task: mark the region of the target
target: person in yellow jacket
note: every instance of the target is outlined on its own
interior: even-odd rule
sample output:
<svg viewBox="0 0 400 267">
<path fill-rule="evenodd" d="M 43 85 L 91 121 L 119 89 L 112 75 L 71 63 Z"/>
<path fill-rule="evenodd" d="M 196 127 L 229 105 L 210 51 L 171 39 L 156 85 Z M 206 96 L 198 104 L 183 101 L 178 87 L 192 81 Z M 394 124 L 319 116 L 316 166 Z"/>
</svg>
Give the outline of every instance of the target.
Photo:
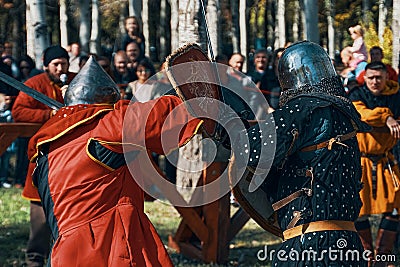
<svg viewBox="0 0 400 267">
<path fill-rule="evenodd" d="M 350 92 L 349 97 L 360 114 L 362 120 L 374 128 L 373 132 L 365 133 L 358 133 L 357 137 L 361 154 L 362 176 L 363 188 L 360 193 L 363 204 L 359 218 L 355 224 L 363 243 L 364 249 L 372 252 L 373 248 L 370 224 L 367 217 L 372 214 L 383 214 L 378 231 L 375 244 L 375 254 L 376 266 L 390 266 L 391 263 L 378 261 L 384 258 L 376 255 L 391 255 L 396 236 L 399 222 L 400 202 L 399 179 L 400 175 L 398 166 L 391 151 L 400 137 L 400 126 L 397 120 L 400 116 L 400 99 L 399 84 L 389 80 L 385 64 L 381 62 L 372 62 L 365 67 L 364 86 L 355 88 Z M 369 257 L 373 259 L 373 252 Z"/>
</svg>

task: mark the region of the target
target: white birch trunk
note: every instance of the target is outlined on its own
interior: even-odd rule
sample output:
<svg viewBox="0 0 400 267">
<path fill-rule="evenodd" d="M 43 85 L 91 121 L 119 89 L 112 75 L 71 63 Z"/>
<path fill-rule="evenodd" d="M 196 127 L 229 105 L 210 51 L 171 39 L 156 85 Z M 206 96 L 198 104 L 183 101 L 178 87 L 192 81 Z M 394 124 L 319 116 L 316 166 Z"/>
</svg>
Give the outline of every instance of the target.
<svg viewBox="0 0 400 267">
<path fill-rule="evenodd" d="M 162 62 L 167 55 L 167 31 L 165 30 L 167 27 L 167 13 L 166 15 L 167 0 L 161 0 L 160 5 L 160 29 L 159 27 L 160 33 L 160 42 L 159 57 Z"/>
<path fill-rule="evenodd" d="M 200 10 L 200 6 L 198 0 L 193 1 L 191 0 L 179 0 L 179 23 L 178 27 L 179 39 L 179 48 L 183 45 L 188 42 L 200 43 L 199 28 L 199 23 L 197 15 L 198 15 Z"/>
<path fill-rule="evenodd" d="M 399 67 L 400 61 L 399 57 L 400 55 L 400 0 L 393 0 L 393 15 L 392 24 L 393 40 L 392 61 L 392 67 L 396 69 L 398 74 L 400 71 Z"/>
<path fill-rule="evenodd" d="M 68 23 L 67 9 L 66 0 L 60 0 L 60 27 L 61 45 L 62 47 L 67 48 L 68 44 L 69 44 L 68 36 L 67 21 Z"/>
<path fill-rule="evenodd" d="M 231 33 L 232 38 L 233 52 L 236 53 L 238 52 L 241 53 L 240 48 L 240 42 L 239 36 L 240 38 L 239 21 L 239 10 L 238 1 L 236 0 L 231 0 L 230 2 L 231 6 L 232 20 L 232 28 L 231 26 L 232 35 Z"/>
<path fill-rule="evenodd" d="M 26 0 L 26 27 L 27 37 L 26 36 L 27 43 L 27 53 L 31 58 L 36 59 L 35 55 L 34 36 L 34 29 L 31 16 L 31 0 Z M 37 69 L 39 66 L 37 60 L 36 63 L 35 61 Z"/>
<path fill-rule="evenodd" d="M 171 9 L 171 19 L 170 23 L 171 31 L 171 50 L 174 51 L 179 48 L 179 7 L 178 0 L 169 0 L 170 5 Z"/>
<path fill-rule="evenodd" d="M 285 0 L 278 0 L 277 3 L 277 26 L 278 24 L 277 38 L 275 42 L 278 41 L 277 46 L 274 47 L 284 47 L 286 42 L 285 27 Z"/>
<path fill-rule="evenodd" d="M 89 52 L 89 48 L 90 28 L 90 18 L 89 14 L 90 10 L 90 2 L 86 0 L 79 0 L 80 20 L 79 37 L 81 48 L 82 51 L 87 53 Z"/>
<path fill-rule="evenodd" d="M 297 42 L 299 39 L 299 34 L 300 16 L 300 8 L 299 1 L 294 1 L 294 15 L 292 28 L 293 34 L 293 42 Z"/>
<path fill-rule="evenodd" d="M 248 20 L 247 22 L 246 4 L 246 0 L 239 0 L 239 18 L 240 38 L 240 49 L 241 53 L 247 57 L 248 53 L 247 52 L 247 26 Z M 244 65 L 242 70 L 244 73 L 247 72 L 247 65 Z"/>
<path fill-rule="evenodd" d="M 100 55 L 100 37 L 99 33 L 100 23 L 99 0 L 92 0 L 92 4 L 91 8 L 92 12 L 91 17 L 91 29 L 89 47 L 89 52 L 98 55 Z"/>
<path fill-rule="evenodd" d="M 30 3 L 30 9 L 31 27 L 33 27 L 34 36 L 33 40 L 34 52 L 34 58 L 36 62 L 37 69 L 42 69 L 43 66 L 42 57 L 43 50 L 50 46 L 48 31 L 46 21 L 46 17 L 45 0 L 31 0 Z"/>
<path fill-rule="evenodd" d="M 145 55 L 148 56 L 150 55 L 150 43 L 149 24 L 149 3 L 147 0 L 143 0 L 142 13 L 142 18 L 143 24 L 142 22 L 143 28 L 143 34 L 146 41 L 145 44 Z"/>
<path fill-rule="evenodd" d="M 334 8 L 332 3 L 331 0 L 327 0 L 325 1 L 326 9 L 327 22 L 328 32 L 328 50 L 329 56 L 333 59 L 335 56 L 335 51 L 334 47 L 335 43 L 334 32 L 334 24 L 333 26 L 334 20 Z"/>
<path fill-rule="evenodd" d="M 179 156 L 177 166 L 177 176 L 176 181 L 178 187 L 178 191 L 183 195 L 186 200 L 189 200 L 190 193 L 193 192 L 194 188 L 197 184 L 202 172 L 203 164 L 201 156 L 201 138 L 198 134 L 187 144 L 179 149 Z M 179 0 L 179 23 L 178 27 L 179 43 L 179 47 L 188 42 L 199 43 L 200 38 L 199 33 L 199 25 L 198 16 L 200 9 L 200 5 L 199 0 L 194 1 L 190 0 Z"/>
<path fill-rule="evenodd" d="M 221 52 L 219 48 L 219 42 L 220 44 L 219 38 L 220 34 L 219 33 L 219 25 L 220 27 L 219 18 L 219 4 L 218 0 L 208 0 L 207 11 L 207 21 L 210 38 L 212 40 L 206 40 L 208 41 L 206 42 L 211 41 L 211 45 L 213 50 L 214 58 Z"/>
<path fill-rule="evenodd" d="M 379 0 L 379 7 L 378 26 L 378 35 L 381 47 L 383 45 L 384 37 L 383 39 L 384 31 L 386 26 L 386 22 L 387 11 L 385 3 L 385 0 Z"/>
</svg>

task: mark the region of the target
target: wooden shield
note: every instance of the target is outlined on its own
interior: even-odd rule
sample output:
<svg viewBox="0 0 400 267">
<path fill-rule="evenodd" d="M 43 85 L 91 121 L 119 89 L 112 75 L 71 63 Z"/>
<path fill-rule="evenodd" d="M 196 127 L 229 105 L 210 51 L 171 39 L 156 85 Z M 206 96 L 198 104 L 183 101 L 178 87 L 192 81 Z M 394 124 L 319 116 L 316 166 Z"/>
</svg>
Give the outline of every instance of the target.
<svg viewBox="0 0 400 267">
<path fill-rule="evenodd" d="M 259 224 L 262 228 L 271 233 L 279 237 L 283 238 L 283 234 L 278 223 L 277 218 L 277 214 L 273 209 L 270 201 L 266 193 L 260 188 L 257 188 L 254 192 L 249 192 L 249 186 L 253 177 L 253 173 L 247 168 L 246 169 L 242 176 L 237 183 L 233 186 L 232 190 L 235 197 L 238 202 L 241 206 L 255 222 Z M 233 156 L 229 164 L 228 174 L 230 181 L 237 181 L 239 177 L 237 177 L 238 173 L 237 169 L 235 165 L 235 160 Z"/>
<path fill-rule="evenodd" d="M 205 119 L 203 125 L 203 130 L 210 136 L 214 136 L 217 124 L 216 119 L 218 118 L 219 110 L 218 106 L 221 94 L 220 89 L 217 70 L 215 63 L 212 63 L 205 52 L 196 44 L 192 43 L 188 43 L 171 54 L 166 60 L 166 69 L 167 75 L 178 95 L 185 103 L 193 116 L 203 118 L 215 118 L 213 119 Z M 186 101 L 197 99 L 199 101 Z"/>
</svg>

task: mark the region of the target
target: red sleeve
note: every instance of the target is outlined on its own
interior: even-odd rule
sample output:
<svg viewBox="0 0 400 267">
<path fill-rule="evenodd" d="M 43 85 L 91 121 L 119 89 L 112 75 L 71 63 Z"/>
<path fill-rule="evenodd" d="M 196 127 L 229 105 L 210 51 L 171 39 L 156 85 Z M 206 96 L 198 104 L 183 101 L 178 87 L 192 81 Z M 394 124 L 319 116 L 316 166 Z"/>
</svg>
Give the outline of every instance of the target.
<svg viewBox="0 0 400 267">
<path fill-rule="evenodd" d="M 47 121 L 50 117 L 52 111 L 49 107 L 43 106 L 43 104 L 24 93 L 20 92 L 14 103 L 12 110 L 12 114 L 15 122 L 24 122 L 39 123 L 43 123 Z"/>
<path fill-rule="evenodd" d="M 38 191 L 38 190 L 33 183 L 32 175 L 34 170 L 36 166 L 36 163 L 34 163 L 30 162 L 28 166 L 28 170 L 25 183 L 22 194 L 22 197 L 31 201 L 41 201 L 40 198 Z"/>
<path fill-rule="evenodd" d="M 45 123 L 50 117 L 52 111 L 50 107 L 36 100 L 30 96 L 22 92 L 20 92 L 14 103 L 12 110 L 14 121 L 19 122 Z M 56 100 L 61 103 L 63 103 L 63 98 L 61 92 L 57 86 L 52 84 L 46 73 L 42 73 L 31 78 L 26 81 L 25 85 L 51 98 Z"/>
<path fill-rule="evenodd" d="M 364 80 L 365 70 L 361 71 L 360 73 L 356 78 L 357 82 L 359 85 L 363 85 L 364 84 Z"/>
<path fill-rule="evenodd" d="M 199 128 L 203 121 L 190 115 L 182 101 L 178 97 L 172 96 L 164 96 L 152 101 L 141 103 L 135 103 L 129 106 L 124 121 L 124 143 L 131 143 L 160 154 L 165 154 L 176 148 L 185 144 L 197 133 Z"/>
</svg>

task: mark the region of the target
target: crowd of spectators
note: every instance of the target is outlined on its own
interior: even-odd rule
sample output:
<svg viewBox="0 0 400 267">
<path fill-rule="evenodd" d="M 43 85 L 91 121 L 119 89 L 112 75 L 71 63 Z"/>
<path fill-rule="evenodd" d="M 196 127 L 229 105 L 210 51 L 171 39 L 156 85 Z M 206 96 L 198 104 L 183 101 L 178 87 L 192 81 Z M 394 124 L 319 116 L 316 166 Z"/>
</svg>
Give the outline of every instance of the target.
<svg viewBox="0 0 400 267">
<path fill-rule="evenodd" d="M 82 52 L 79 42 L 72 43 L 61 58 L 68 62 L 54 62 L 64 50 L 59 46 L 53 46 L 43 51 L 44 70 L 37 69 L 34 60 L 28 55 L 24 55 L 17 59 L 12 56 L 12 43 L 6 42 L 0 46 L 1 59 L 0 64 L 0 70 L 15 79 L 39 90 L 44 85 L 38 85 L 40 79 L 46 80 L 46 85 L 50 91 L 44 93 L 62 103 L 62 88 L 78 73 L 90 56 L 94 57 L 119 87 L 122 99 L 133 99 L 143 102 L 156 98 L 172 88 L 163 75 L 158 79 L 150 79 L 156 72 L 156 68 L 151 60 L 144 53 L 145 41 L 139 22 L 136 17 L 128 17 L 125 21 L 126 34 L 116 41 L 112 57 L 93 55 Z M 266 49 L 256 50 L 250 64 L 255 67 L 250 71 L 244 74 L 243 69 L 247 57 L 239 53 L 234 53 L 229 57 L 225 55 L 218 55 L 217 62 L 228 65 L 228 71 L 220 76 L 228 84 L 238 89 L 240 96 L 249 105 L 258 108 L 255 119 L 260 119 L 261 114 L 268 114 L 279 108 L 279 98 L 282 92 L 278 78 L 278 62 L 285 48 L 277 48 L 272 54 Z M 345 47 L 341 52 L 341 58 L 344 70 L 339 73 L 342 77 L 347 92 L 354 95 L 354 91 L 365 86 L 366 68 L 368 63 L 382 62 L 384 56 L 382 48 L 378 46 L 374 46 L 367 51 L 363 38 L 363 32 L 361 26 L 357 25 L 348 29 L 354 42 L 352 46 Z M 49 119 L 53 114 L 51 109 L 35 102 L 22 101 L 24 96 L 14 89 L 0 82 L 0 122 L 28 122 L 43 123 Z M 26 184 L 26 179 L 29 175 L 26 151 L 29 138 L 19 138 L 0 156 L 0 186 L 6 188 L 14 187 L 23 188 Z M 384 83 L 396 83 L 398 88 L 399 75 L 391 65 L 385 64 L 385 70 L 381 70 L 388 76 Z M 254 88 L 259 88 L 269 106 L 263 106 L 254 92 Z M 16 155 L 16 164 L 14 172 L 10 166 L 10 159 L 12 155 Z M 33 201 L 31 209 L 32 214 L 41 207 Z M 40 256 L 42 261 L 49 249 L 47 246 Z M 34 116 L 33 109 L 41 110 L 39 116 Z M 396 150 L 397 145 L 393 145 L 395 157 L 400 158 Z M 176 178 L 175 174 L 168 174 L 173 182 Z M 60 74 L 66 74 L 67 79 L 63 80 Z M 21 117 L 23 108 L 26 113 Z M 43 231 L 38 234 L 43 238 Z M 32 260 L 39 256 L 34 254 Z"/>
<path fill-rule="evenodd" d="M 137 85 L 144 82 L 140 81 L 144 75 L 151 77 L 155 72 L 155 66 L 144 52 L 145 40 L 139 21 L 135 16 L 125 18 L 125 34 L 116 40 L 111 57 L 100 55 L 94 55 L 100 64 L 119 86 L 123 97 L 129 99 L 137 93 L 139 98 L 148 99 L 155 97 L 142 92 L 136 90 Z M 248 96 L 248 100 L 252 106 L 259 104 L 252 98 L 252 85 L 260 90 L 265 97 L 269 106 L 260 108 L 261 112 L 271 112 L 279 107 L 279 99 L 281 90 L 277 76 L 277 65 L 284 46 L 273 51 L 266 49 L 259 49 L 254 51 L 246 64 L 252 67 L 248 73 L 243 73 L 243 67 L 246 63 L 246 56 L 236 52 L 227 57 L 227 63 L 230 67 L 228 73 L 230 77 L 234 77 L 241 82 L 241 86 Z M 360 24 L 349 28 L 349 33 L 354 42 L 351 46 L 345 47 L 341 52 L 341 61 L 345 69 L 339 73 L 343 78 L 345 87 L 348 92 L 353 88 L 364 85 L 364 68 L 368 62 L 382 61 L 384 57 L 382 47 L 376 46 L 370 48 L 369 55 L 363 38 L 364 33 Z M 3 71 L 18 80 L 24 82 L 43 71 L 36 68 L 34 60 L 28 55 L 23 55 L 17 59 L 13 57 L 13 43 L 5 42 L 0 46 L 1 60 L 1 67 Z M 69 57 L 69 71 L 76 74 L 91 55 L 83 52 L 78 42 L 72 42 L 67 49 Z M 16 142 L 14 150 L 17 151 L 17 168 L 19 172 L 14 174 L 16 179 L 10 182 L 18 187 L 22 187 L 24 183 L 24 178 L 26 174 L 23 170 L 27 163 L 20 160 L 26 151 L 20 147 L 26 147 L 27 138 L 19 138 Z M 11 97 L 11 102 L 8 109 L 11 110 L 15 97 L 19 92 L 4 85 L 0 89 L 0 93 Z M 398 74 L 390 65 L 386 63 L 389 79 L 398 82 Z M 145 64 L 146 73 L 140 68 L 140 64 Z"/>
</svg>

